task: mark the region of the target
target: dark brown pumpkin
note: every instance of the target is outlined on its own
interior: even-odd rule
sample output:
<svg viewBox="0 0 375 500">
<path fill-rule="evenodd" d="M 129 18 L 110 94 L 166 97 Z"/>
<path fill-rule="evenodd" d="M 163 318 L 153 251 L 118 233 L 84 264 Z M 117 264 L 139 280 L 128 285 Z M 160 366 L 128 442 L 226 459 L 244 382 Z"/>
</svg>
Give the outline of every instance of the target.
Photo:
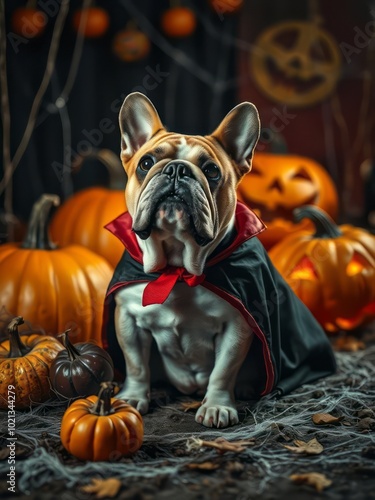
<svg viewBox="0 0 375 500">
<path fill-rule="evenodd" d="M 78 343 L 73 346 L 68 337 L 69 329 L 60 336 L 65 348 L 55 359 L 50 368 L 49 374 L 52 386 L 59 397 L 71 398 L 84 397 L 98 393 L 101 382 L 112 380 L 114 375 L 112 359 L 109 354 L 96 344 L 92 343 Z"/>
</svg>

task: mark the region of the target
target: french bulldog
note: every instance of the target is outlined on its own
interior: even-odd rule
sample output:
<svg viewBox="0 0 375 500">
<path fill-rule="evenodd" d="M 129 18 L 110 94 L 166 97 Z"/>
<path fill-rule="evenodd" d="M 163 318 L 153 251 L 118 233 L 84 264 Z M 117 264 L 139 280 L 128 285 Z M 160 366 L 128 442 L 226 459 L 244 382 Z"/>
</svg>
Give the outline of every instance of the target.
<svg viewBox="0 0 375 500">
<path fill-rule="evenodd" d="M 239 422 L 235 401 L 235 391 L 238 385 L 255 385 L 254 393 L 265 394 L 275 389 L 277 381 L 289 377 L 299 366 L 294 360 L 283 370 L 280 366 L 284 359 L 280 340 L 272 340 L 272 330 L 276 330 L 275 337 L 280 338 L 280 320 L 267 305 L 269 294 L 277 293 L 278 276 L 256 236 L 266 226 L 248 209 L 236 201 L 236 187 L 245 173 L 250 172 L 252 156 L 260 134 L 260 123 L 256 107 L 248 101 L 240 104 L 230 111 L 212 134 L 205 136 L 192 136 L 166 131 L 151 101 L 141 93 L 131 93 L 124 101 L 119 116 L 121 135 L 121 158 L 128 178 L 125 193 L 128 212 L 107 227 L 124 241 L 126 250 L 107 293 L 113 297 L 113 323 L 115 334 L 104 328 L 103 343 L 116 358 L 121 347 L 126 374 L 123 387 L 116 397 L 124 399 L 143 414 L 148 412 L 150 397 L 150 358 L 152 344 L 156 344 L 166 377 L 183 394 L 199 393 L 205 396 L 195 418 L 197 422 L 209 427 L 226 427 Z M 303 308 L 283 281 L 280 297 L 273 298 L 276 312 L 286 303 L 297 309 Z M 304 308 L 302 314 L 307 316 L 307 328 L 312 325 L 312 334 L 317 330 L 317 350 L 328 349 L 324 334 Z M 245 382 L 237 377 L 246 360 L 257 374 Z M 300 325 L 291 326 L 289 334 L 286 317 L 284 336 L 303 338 Z M 302 372 L 308 360 L 307 347 L 301 349 Z M 332 371 L 332 360 L 329 355 L 324 375 Z M 258 298 L 260 311 L 253 308 Z M 244 247 L 245 264 L 240 262 Z"/>
</svg>

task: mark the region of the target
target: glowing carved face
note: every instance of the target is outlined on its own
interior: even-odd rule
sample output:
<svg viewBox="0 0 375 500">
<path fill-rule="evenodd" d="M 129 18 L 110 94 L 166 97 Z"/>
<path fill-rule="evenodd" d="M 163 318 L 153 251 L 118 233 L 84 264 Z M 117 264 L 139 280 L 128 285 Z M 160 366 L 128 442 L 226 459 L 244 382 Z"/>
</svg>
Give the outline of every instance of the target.
<svg viewBox="0 0 375 500">
<path fill-rule="evenodd" d="M 257 152 L 254 158 L 252 171 L 244 177 L 237 189 L 238 198 L 255 211 L 267 225 L 267 230 L 259 237 L 267 250 L 287 235 L 294 232 L 310 227 L 307 219 L 299 224 L 293 224 L 293 209 L 308 204 L 317 205 L 328 213 L 331 217 L 335 218 L 337 214 L 338 201 L 336 191 L 333 182 L 323 167 L 311 159 L 299 156 L 281 155 Z"/>
<path fill-rule="evenodd" d="M 340 226 L 342 236 L 335 238 L 315 238 L 312 233 L 304 232 L 300 234 L 291 235 L 270 251 L 270 256 L 273 262 L 297 295 L 307 306 L 316 318 L 328 332 L 335 332 L 339 330 L 351 330 L 359 326 L 375 316 L 375 239 L 373 235 L 361 229 L 350 226 Z"/>
</svg>

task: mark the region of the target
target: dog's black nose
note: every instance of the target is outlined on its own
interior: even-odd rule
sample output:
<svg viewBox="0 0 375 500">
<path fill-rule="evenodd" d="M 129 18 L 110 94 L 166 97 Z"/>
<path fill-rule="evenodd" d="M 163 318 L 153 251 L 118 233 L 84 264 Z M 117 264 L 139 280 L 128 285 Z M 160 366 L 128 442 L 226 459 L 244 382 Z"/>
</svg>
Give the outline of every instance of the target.
<svg viewBox="0 0 375 500">
<path fill-rule="evenodd" d="M 162 172 L 166 175 L 170 177 L 172 179 L 178 180 L 184 177 L 193 177 L 193 174 L 190 167 L 186 164 L 178 161 L 172 161 L 165 166 Z"/>
</svg>

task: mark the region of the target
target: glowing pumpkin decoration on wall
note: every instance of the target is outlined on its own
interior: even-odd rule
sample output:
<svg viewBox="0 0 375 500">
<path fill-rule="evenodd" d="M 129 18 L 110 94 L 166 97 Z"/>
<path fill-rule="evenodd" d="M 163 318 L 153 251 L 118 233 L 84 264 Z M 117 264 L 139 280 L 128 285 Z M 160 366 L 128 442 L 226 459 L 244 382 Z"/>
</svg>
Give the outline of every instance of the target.
<svg viewBox="0 0 375 500">
<path fill-rule="evenodd" d="M 351 330 L 360 326 L 375 317 L 375 236 L 363 229 L 348 225 L 337 226 L 329 216 L 315 206 L 307 206 L 296 210 L 295 215 L 297 223 L 306 218 L 312 221 L 316 229 L 315 233 L 308 231 L 303 231 L 290 236 L 271 249 L 269 254 L 275 266 L 284 277 L 300 299 L 304 302 L 323 327 L 329 332 L 335 332 L 339 330 Z"/>
<path fill-rule="evenodd" d="M 254 50 L 251 55 L 251 72 L 257 85 L 264 94 L 274 101 L 297 107 L 312 105 L 326 98 L 334 89 L 340 76 L 341 58 L 339 47 L 333 37 L 315 22 L 297 21 L 286 21 L 272 26 L 265 30 L 256 41 Z"/>
<path fill-rule="evenodd" d="M 303 205 L 310 204 L 318 206 L 328 213 L 332 218 L 336 218 L 338 210 L 338 198 L 334 184 L 329 175 L 321 165 L 309 158 L 300 156 L 284 155 L 257 152 L 254 157 L 252 170 L 242 180 L 237 189 L 238 198 L 258 214 L 267 226 L 267 230 L 260 234 L 259 238 L 264 246 L 268 249 L 288 235 L 295 232 L 313 227 L 307 219 L 298 224 L 293 223 L 293 210 Z"/>
</svg>

